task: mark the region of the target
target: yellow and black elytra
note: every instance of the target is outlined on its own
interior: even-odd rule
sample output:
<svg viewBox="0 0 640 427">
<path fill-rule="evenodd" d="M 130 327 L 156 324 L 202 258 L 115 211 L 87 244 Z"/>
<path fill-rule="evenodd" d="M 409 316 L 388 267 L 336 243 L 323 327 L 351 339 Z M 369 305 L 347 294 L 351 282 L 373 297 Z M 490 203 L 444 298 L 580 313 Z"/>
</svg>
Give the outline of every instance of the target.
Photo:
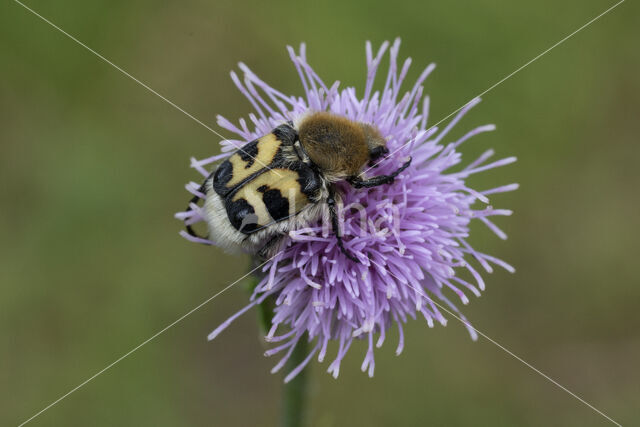
<svg viewBox="0 0 640 427">
<path fill-rule="evenodd" d="M 357 122 L 329 113 L 314 113 L 301 119 L 298 126 L 288 122 L 277 127 L 270 133 L 245 145 L 226 160 L 207 178 L 199 190 L 206 195 L 204 207 L 205 219 L 209 227 L 209 238 L 217 244 L 231 250 L 240 249 L 266 257 L 274 255 L 287 237 L 288 232 L 318 219 L 324 206 L 328 207 L 333 229 L 339 247 L 352 261 L 359 261 L 344 248 L 335 207 L 337 197 L 334 182 L 346 181 L 356 188 L 365 188 L 392 183 L 397 175 L 409 166 L 411 158 L 392 174 L 363 179 L 360 175 L 362 169 L 367 163 L 371 164 L 387 153 L 386 142 L 374 126 Z M 187 232 L 196 236 L 191 227 L 187 225 Z M 196 196 L 190 201 L 196 203 L 200 198 Z"/>
<path fill-rule="evenodd" d="M 213 176 L 213 189 L 223 199 L 229 221 L 236 230 L 248 235 L 298 213 L 310 203 L 318 199 L 321 183 L 320 179 L 310 166 L 300 161 L 286 159 L 286 147 L 292 147 L 297 140 L 297 133 L 289 123 L 278 127 L 271 133 L 246 145 L 243 152 L 238 151 L 220 165 Z"/>
</svg>

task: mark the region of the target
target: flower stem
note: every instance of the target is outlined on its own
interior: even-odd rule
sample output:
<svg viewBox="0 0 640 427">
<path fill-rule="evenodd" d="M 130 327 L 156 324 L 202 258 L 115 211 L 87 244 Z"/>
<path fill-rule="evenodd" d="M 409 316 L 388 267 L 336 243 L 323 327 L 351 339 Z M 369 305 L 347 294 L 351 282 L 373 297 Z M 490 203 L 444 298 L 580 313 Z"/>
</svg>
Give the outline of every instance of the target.
<svg viewBox="0 0 640 427">
<path fill-rule="evenodd" d="M 303 425 L 306 411 L 307 385 L 307 369 L 305 368 L 294 378 L 288 383 L 284 384 L 282 394 L 282 402 L 281 427 L 299 427 Z M 288 372 L 298 366 L 308 355 L 308 342 L 303 336 L 297 343 L 287 363 L 285 372 Z"/>
</svg>

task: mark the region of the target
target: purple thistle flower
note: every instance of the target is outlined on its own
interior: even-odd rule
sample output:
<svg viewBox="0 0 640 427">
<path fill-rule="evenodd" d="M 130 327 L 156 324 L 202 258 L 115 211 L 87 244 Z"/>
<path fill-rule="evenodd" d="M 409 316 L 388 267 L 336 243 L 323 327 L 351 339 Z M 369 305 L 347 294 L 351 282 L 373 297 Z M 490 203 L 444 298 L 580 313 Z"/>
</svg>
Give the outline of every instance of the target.
<svg viewBox="0 0 640 427">
<path fill-rule="evenodd" d="M 513 267 L 494 257 L 474 250 L 467 242 L 470 220 L 477 218 L 503 240 L 507 236 L 488 217 L 499 215 L 510 215 L 512 211 L 491 208 L 487 195 L 515 190 L 517 183 L 482 191 L 466 187 L 465 180 L 470 175 L 514 162 L 513 157 L 487 163 L 494 150 L 489 150 L 461 170 L 447 172 L 461 162 L 460 145 L 474 135 L 493 130 L 493 124 L 477 127 L 455 142 L 443 143 L 447 134 L 480 99 L 471 100 L 442 130 L 427 127 L 429 97 L 423 95 L 423 83 L 435 66 L 429 65 L 410 89 L 403 93 L 401 88 L 411 62 L 409 58 L 398 67 L 399 38 L 389 49 L 389 68 L 382 90 L 374 90 L 374 81 L 389 43 L 384 42 L 374 57 L 370 43 L 366 43 L 367 79 L 364 93 L 360 98 L 353 87 L 339 89 L 339 81 L 328 87 L 307 63 L 304 43 L 298 53 L 288 46 L 289 53 L 304 86 L 305 98 L 284 95 L 261 80 L 243 63 L 238 64 L 244 75 L 243 81 L 232 71 L 232 80 L 256 110 L 249 116 L 251 126 L 242 118 L 237 126 L 218 115 L 220 126 L 238 135 L 238 140 L 221 141 L 223 154 L 202 160 L 192 159 L 192 165 L 206 178 L 211 164 L 229 155 L 239 147 L 270 132 L 277 125 L 312 111 L 329 111 L 356 121 L 374 124 L 386 139 L 391 155 L 379 164 L 375 174 L 390 174 L 409 154 L 414 160 L 391 185 L 362 190 L 344 189 L 340 222 L 345 248 L 362 262 L 351 262 L 338 247 L 335 236 L 321 223 L 291 232 L 286 247 L 263 266 L 264 277 L 256 287 L 249 304 L 209 334 L 210 341 L 247 310 L 273 296 L 275 303 L 272 325 L 264 339 L 275 344 L 265 355 L 284 354 L 271 372 L 282 369 L 300 338 L 315 342 L 307 358 L 286 376 L 285 382 L 295 377 L 316 354 L 321 363 L 325 358 L 329 341 L 336 341 L 339 350 L 327 369 L 334 377 L 338 376 L 341 362 L 355 338 L 366 339 L 369 345 L 361 367 L 372 377 L 374 370 L 374 348 L 382 345 L 388 330 L 395 324 L 400 332 L 396 353 L 400 354 L 404 348 L 403 325 L 409 317 L 423 316 L 429 327 L 447 322 L 433 298 L 442 302 L 466 322 L 456 307 L 444 294 L 445 290 L 453 292 L 464 305 L 468 303 L 468 292 L 478 297 L 485 286 L 481 274 L 467 261 L 472 258 L 489 274 L 493 263 L 513 273 Z M 190 210 L 176 215 L 188 225 L 203 220 L 199 206 L 192 205 Z M 458 269 L 467 270 L 476 283 L 468 282 L 455 274 Z M 195 196 L 199 185 L 193 182 L 186 187 Z M 192 241 L 204 241 L 183 232 L 183 236 Z M 477 339 L 475 331 L 466 324 L 472 339 Z M 474 209 L 476 201 L 483 206 Z"/>
</svg>

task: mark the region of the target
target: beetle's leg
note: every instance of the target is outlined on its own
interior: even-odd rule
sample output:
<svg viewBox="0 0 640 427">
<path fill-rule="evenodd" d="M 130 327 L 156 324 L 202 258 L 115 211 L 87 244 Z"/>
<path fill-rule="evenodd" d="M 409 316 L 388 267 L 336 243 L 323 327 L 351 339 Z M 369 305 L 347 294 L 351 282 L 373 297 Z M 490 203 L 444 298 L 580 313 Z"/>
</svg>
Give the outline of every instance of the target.
<svg viewBox="0 0 640 427">
<path fill-rule="evenodd" d="M 278 234 L 269 239 L 265 245 L 257 251 L 257 255 L 264 260 L 268 260 L 275 256 L 287 236 L 286 234 Z"/>
<path fill-rule="evenodd" d="M 327 199 L 332 226 L 333 231 L 336 237 L 338 246 L 343 253 L 344 253 L 346 257 L 355 262 L 358 263 L 360 262 L 356 257 L 346 250 L 343 243 L 339 225 L 338 216 L 336 210 L 336 204 L 334 191 L 331 187 L 329 191 L 329 196 Z"/>
<path fill-rule="evenodd" d="M 199 186 L 198 192 L 207 195 L 206 186 L 208 180 L 212 177 L 213 173 L 211 173 L 204 181 L 200 187 Z M 192 211 L 191 204 L 196 203 L 203 198 L 195 194 L 190 201 L 187 207 L 186 211 Z M 185 225 L 187 233 L 192 236 L 203 239 L 207 238 L 205 237 L 199 236 L 193 229 L 190 225 Z"/>
<path fill-rule="evenodd" d="M 395 178 L 411 164 L 412 159 L 410 157 L 402 166 L 395 171 L 389 175 L 385 175 L 375 176 L 365 180 L 357 176 L 352 177 L 347 180 L 353 187 L 358 188 L 368 188 L 386 184 L 390 184 L 393 183 Z"/>
</svg>

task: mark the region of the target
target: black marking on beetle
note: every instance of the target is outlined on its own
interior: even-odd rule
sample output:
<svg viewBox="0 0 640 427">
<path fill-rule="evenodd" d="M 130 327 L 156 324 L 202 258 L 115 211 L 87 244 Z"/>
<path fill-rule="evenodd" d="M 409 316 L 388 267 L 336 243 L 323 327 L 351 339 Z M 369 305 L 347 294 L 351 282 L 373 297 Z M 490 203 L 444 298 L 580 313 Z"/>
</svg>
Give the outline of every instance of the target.
<svg viewBox="0 0 640 427">
<path fill-rule="evenodd" d="M 254 208 L 243 198 L 233 201 L 229 197 L 226 201 L 226 208 L 228 217 L 233 227 L 244 234 L 251 234 L 258 228 L 257 219 Z"/>
<path fill-rule="evenodd" d="M 226 185 L 232 178 L 233 174 L 233 167 L 230 161 L 226 160 L 219 165 L 214 174 L 213 179 L 213 187 L 217 194 L 223 197 L 231 191 L 231 189 L 227 188 Z"/>
<path fill-rule="evenodd" d="M 259 140 L 255 140 L 248 144 L 243 147 L 237 153 L 244 162 L 246 162 L 245 169 L 249 168 L 253 165 L 258 154 L 258 144 Z"/>
<path fill-rule="evenodd" d="M 270 189 L 264 192 L 263 199 L 265 205 L 268 211 L 271 216 L 275 221 L 279 221 L 289 216 L 289 200 L 283 196 L 281 191 L 277 189 Z"/>
</svg>

